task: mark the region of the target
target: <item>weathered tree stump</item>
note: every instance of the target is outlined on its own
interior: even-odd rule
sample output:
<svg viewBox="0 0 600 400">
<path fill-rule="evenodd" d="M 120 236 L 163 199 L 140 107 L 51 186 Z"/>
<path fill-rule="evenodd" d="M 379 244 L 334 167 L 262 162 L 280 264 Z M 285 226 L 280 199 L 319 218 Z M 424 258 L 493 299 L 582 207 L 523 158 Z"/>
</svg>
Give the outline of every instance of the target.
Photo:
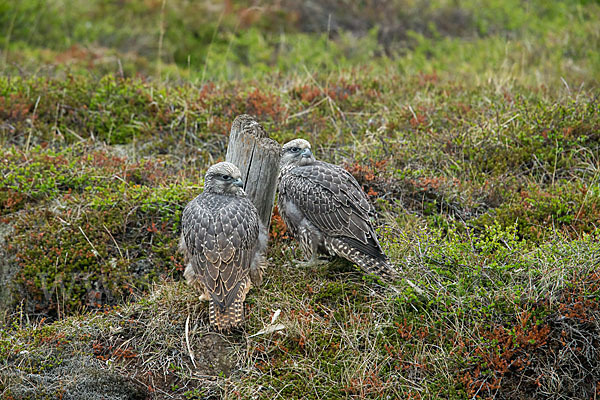
<svg viewBox="0 0 600 400">
<path fill-rule="evenodd" d="M 244 189 L 248 196 L 257 208 L 260 218 L 267 230 L 270 223 L 279 171 L 279 164 L 281 147 L 277 142 L 270 138 L 262 126 L 250 115 L 243 114 L 236 117 L 232 125 L 226 157 L 226 161 L 233 163 L 240 169 L 244 183 Z"/>
</svg>

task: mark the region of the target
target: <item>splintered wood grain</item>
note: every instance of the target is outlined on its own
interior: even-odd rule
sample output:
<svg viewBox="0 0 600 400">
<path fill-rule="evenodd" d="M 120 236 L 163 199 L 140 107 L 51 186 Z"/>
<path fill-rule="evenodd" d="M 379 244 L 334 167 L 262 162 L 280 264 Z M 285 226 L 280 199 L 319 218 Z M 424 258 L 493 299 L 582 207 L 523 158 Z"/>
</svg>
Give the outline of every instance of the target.
<svg viewBox="0 0 600 400">
<path fill-rule="evenodd" d="M 255 119 L 247 115 L 242 115 L 237 117 L 232 125 L 226 157 L 226 161 L 233 163 L 240 169 L 244 183 L 244 189 L 249 197 L 256 207 L 262 223 L 268 228 L 270 222 L 275 196 L 279 168 L 280 152 L 281 146 L 275 141 L 269 138 L 267 133 Z"/>
</svg>

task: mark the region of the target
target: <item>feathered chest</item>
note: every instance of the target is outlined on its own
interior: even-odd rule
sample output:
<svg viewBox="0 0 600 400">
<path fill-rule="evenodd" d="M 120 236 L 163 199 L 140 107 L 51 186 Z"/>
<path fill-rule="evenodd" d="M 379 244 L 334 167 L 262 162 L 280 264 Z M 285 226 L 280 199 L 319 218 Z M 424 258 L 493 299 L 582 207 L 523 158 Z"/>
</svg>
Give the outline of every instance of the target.
<svg viewBox="0 0 600 400">
<path fill-rule="evenodd" d="M 197 247 L 211 247 L 213 240 L 224 243 L 232 241 L 237 248 L 248 248 L 253 247 L 258 237 L 259 229 L 259 222 L 256 210 L 248 198 L 222 195 L 204 192 L 191 202 L 188 205 L 184 211 L 182 223 L 185 236 L 189 239 L 189 243 L 195 243 Z"/>
<path fill-rule="evenodd" d="M 212 215 L 216 215 L 223 210 L 227 210 L 231 206 L 235 207 L 237 202 L 241 204 L 242 199 L 231 196 L 227 196 L 205 192 L 198 196 L 196 200 L 199 207 L 206 210 Z"/>
</svg>

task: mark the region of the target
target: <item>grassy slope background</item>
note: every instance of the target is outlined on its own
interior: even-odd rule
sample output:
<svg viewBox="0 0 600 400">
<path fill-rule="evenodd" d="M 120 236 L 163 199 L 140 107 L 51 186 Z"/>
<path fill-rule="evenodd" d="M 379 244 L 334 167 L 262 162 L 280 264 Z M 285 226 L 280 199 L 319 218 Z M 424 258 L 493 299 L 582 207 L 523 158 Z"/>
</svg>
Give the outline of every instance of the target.
<svg viewBox="0 0 600 400">
<path fill-rule="evenodd" d="M 299 6 L 295 2 L 75 1 L 26 1 L 0 1 L 0 143 L 2 147 L 0 193 L 0 300 L 4 307 L 0 332 L 0 389 L 4 398 L 456 398 L 594 398 L 600 394 L 600 231 L 600 118 L 599 114 L 600 42 L 600 5 L 593 1 L 464 1 L 306 2 Z M 176 252 L 180 213 L 187 202 L 200 192 L 205 168 L 224 157 L 230 123 L 240 112 L 256 115 L 280 143 L 298 136 L 310 139 L 319 158 L 344 165 L 359 180 L 378 210 L 377 226 L 383 247 L 406 279 L 387 286 L 341 262 L 309 270 L 293 266 L 296 251 L 277 215 L 271 224 L 270 264 L 263 287 L 248 296 L 246 332 L 224 336 L 209 332 L 206 307 L 182 281 L 182 260 Z M 285 331 L 256 336 L 278 308 Z"/>
</svg>

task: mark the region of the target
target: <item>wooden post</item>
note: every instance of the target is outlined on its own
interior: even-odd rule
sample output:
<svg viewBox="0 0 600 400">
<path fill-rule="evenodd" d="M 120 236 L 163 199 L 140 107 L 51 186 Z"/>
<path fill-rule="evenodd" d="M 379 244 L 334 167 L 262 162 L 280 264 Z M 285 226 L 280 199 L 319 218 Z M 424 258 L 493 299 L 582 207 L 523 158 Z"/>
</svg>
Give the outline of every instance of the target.
<svg viewBox="0 0 600 400">
<path fill-rule="evenodd" d="M 270 138 L 262 126 L 250 115 L 243 114 L 236 117 L 232 125 L 226 157 L 226 161 L 233 163 L 240 169 L 244 183 L 244 189 L 248 196 L 257 208 L 261 220 L 266 228 L 269 228 L 275 196 L 279 167 L 281 147 L 277 142 Z"/>
</svg>

